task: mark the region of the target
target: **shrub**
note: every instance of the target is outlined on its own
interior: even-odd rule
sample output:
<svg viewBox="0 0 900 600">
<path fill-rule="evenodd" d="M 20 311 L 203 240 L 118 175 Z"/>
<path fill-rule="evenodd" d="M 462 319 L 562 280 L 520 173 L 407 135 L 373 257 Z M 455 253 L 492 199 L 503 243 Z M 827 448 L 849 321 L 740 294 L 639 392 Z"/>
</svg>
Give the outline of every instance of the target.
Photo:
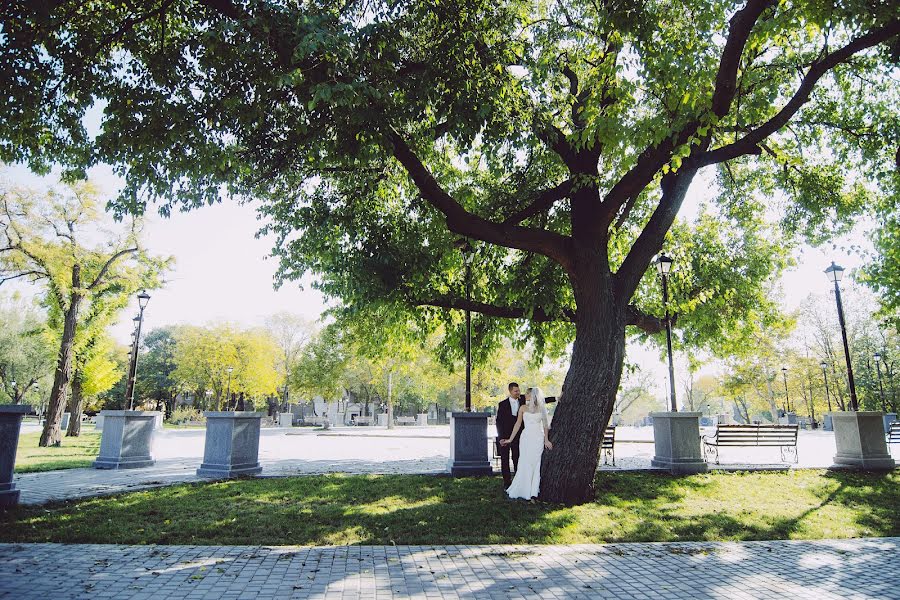
<svg viewBox="0 0 900 600">
<path fill-rule="evenodd" d="M 205 416 L 198 409 L 191 407 L 177 407 L 171 414 L 167 420 L 168 423 L 175 425 L 179 425 L 193 423 L 205 423 Z"/>
</svg>

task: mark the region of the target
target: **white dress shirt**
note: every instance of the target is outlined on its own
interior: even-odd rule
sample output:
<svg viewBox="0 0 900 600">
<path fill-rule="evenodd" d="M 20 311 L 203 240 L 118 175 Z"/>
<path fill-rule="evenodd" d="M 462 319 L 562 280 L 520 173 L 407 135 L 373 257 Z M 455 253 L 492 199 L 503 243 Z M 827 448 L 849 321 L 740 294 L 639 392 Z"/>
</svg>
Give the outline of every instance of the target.
<svg viewBox="0 0 900 600">
<path fill-rule="evenodd" d="M 509 407 L 510 405 L 510 410 L 514 419 L 516 419 L 518 414 L 519 406 L 518 400 L 513 399 L 512 397 L 508 397 Z"/>
</svg>

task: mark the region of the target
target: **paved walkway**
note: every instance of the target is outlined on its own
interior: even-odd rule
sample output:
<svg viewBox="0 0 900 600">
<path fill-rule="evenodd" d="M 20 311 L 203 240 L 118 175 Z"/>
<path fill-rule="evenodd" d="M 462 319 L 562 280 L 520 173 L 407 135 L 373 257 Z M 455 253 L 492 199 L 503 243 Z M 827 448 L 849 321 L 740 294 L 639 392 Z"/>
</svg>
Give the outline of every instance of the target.
<svg viewBox="0 0 900 600">
<path fill-rule="evenodd" d="M 836 541 L 716 543 L 667 543 L 555 546 L 466 546 L 238 547 L 0 544 L 0 598 L 20 599 L 111 598 L 126 600 L 148 600 L 153 597 L 225 600 L 231 598 L 332 598 L 339 599 L 426 598 L 624 598 L 831 599 L 900 598 L 894 575 L 900 560 L 900 537 Z"/>
</svg>

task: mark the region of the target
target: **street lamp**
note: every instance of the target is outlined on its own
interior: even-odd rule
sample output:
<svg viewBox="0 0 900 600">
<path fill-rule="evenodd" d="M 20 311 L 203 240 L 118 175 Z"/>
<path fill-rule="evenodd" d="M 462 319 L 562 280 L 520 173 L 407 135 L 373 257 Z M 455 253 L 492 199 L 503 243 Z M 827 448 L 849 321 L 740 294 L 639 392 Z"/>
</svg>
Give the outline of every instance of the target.
<svg viewBox="0 0 900 600">
<path fill-rule="evenodd" d="M 787 381 L 787 367 L 782 367 L 782 371 L 783 375 L 785 392 L 785 413 L 790 412 L 791 408 L 789 398 L 788 386 Z"/>
<path fill-rule="evenodd" d="M 233 371 L 233 367 L 226 367 L 226 371 L 228 374 L 228 380 L 226 396 L 226 406 L 230 406 L 231 404 L 230 388 L 231 380 L 231 376 Z"/>
<path fill-rule="evenodd" d="M 133 335 L 131 363 L 129 370 L 129 376 L 126 386 L 125 401 L 128 406 L 128 410 L 132 410 L 134 403 L 134 390 L 136 377 L 137 359 L 141 329 L 144 311 L 150 298 L 146 291 L 142 291 L 137 295 L 139 306 L 139 315 L 133 319 L 136 325 Z"/>
<path fill-rule="evenodd" d="M 18 402 L 18 397 L 17 382 L 18 381 L 14 380 L 10 382 L 13 390 L 13 404 L 17 404 Z"/>
<path fill-rule="evenodd" d="M 876 363 L 877 373 L 879 386 L 880 396 L 882 405 L 883 413 L 888 413 L 887 409 L 884 395 L 881 372 L 880 367 L 880 362 L 882 357 L 880 352 L 876 351 L 874 354 L 874 359 Z"/>
<path fill-rule="evenodd" d="M 465 264 L 466 310 L 466 333 L 465 344 L 466 366 L 465 403 L 465 412 L 471 412 L 471 312 L 471 266 L 475 251 L 467 239 L 461 238 L 455 242 L 455 247 L 462 253 Z"/>
<path fill-rule="evenodd" d="M 670 403 L 672 412 L 677 412 L 675 390 L 674 370 L 672 348 L 671 323 L 668 308 L 668 277 L 674 260 L 662 253 L 656 260 L 656 266 L 662 280 L 663 301 L 664 305 L 667 340 L 667 347 L 669 374 L 670 392 Z"/>
<path fill-rule="evenodd" d="M 858 411 L 858 403 L 852 367 L 845 322 L 840 291 L 839 283 L 842 278 L 844 269 L 832 262 L 830 266 L 824 271 L 830 281 L 834 283 L 836 300 L 839 322 L 841 328 L 848 379 L 848 384 L 850 396 L 850 407 L 851 411 Z"/>
<path fill-rule="evenodd" d="M 828 386 L 827 369 L 828 363 L 823 360 L 820 364 L 823 374 L 826 398 L 829 412 L 833 411 L 832 410 Z"/>
</svg>

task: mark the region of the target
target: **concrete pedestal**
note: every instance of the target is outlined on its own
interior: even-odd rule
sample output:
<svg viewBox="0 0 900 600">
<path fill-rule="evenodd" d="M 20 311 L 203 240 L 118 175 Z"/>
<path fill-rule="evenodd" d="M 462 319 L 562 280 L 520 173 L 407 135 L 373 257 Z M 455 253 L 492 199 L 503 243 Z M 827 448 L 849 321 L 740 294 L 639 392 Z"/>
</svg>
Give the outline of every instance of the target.
<svg viewBox="0 0 900 600">
<path fill-rule="evenodd" d="M 387 426 L 388 422 L 387 421 L 388 417 L 387 413 L 381 413 L 377 415 L 377 425 L 380 426 Z"/>
<path fill-rule="evenodd" d="M 492 475 L 493 469 L 488 457 L 487 427 L 488 413 L 464 412 L 452 412 L 451 417 L 450 459 L 448 465 L 452 476 L 458 476 Z"/>
<path fill-rule="evenodd" d="M 823 419 L 823 427 L 822 427 L 824 431 L 833 431 L 833 422 L 831 414 L 827 412 Z"/>
<path fill-rule="evenodd" d="M 421 413 L 416 415 L 416 426 L 428 426 L 428 413 Z"/>
<path fill-rule="evenodd" d="M 18 503 L 20 491 L 15 489 L 13 481 L 13 475 L 19 435 L 22 419 L 32 408 L 27 405 L 0 405 L 0 508 L 14 506 Z"/>
<path fill-rule="evenodd" d="M 154 419 L 154 429 L 159 430 L 163 429 L 164 418 L 164 414 L 160 410 L 157 414 Z"/>
<path fill-rule="evenodd" d="M 95 418 L 95 430 L 99 431 L 103 431 L 104 417 L 102 414 L 98 414 Z"/>
<path fill-rule="evenodd" d="M 204 412 L 206 419 L 206 430 L 204 458 L 196 474 L 201 477 L 222 478 L 259 474 L 262 470 L 258 460 L 261 419 L 264 413 L 246 412 Z"/>
<path fill-rule="evenodd" d="M 283 413 L 279 413 L 278 418 L 278 423 L 279 427 L 284 428 L 291 428 L 293 424 L 293 413 L 289 412 L 285 412 Z"/>
<path fill-rule="evenodd" d="M 889 433 L 891 423 L 897 420 L 897 413 L 883 413 L 884 431 L 885 434 Z"/>
<path fill-rule="evenodd" d="M 834 457 L 834 467 L 853 467 L 866 470 L 892 470 L 895 464 L 888 451 L 884 433 L 884 413 L 875 411 L 860 411 L 856 412 L 834 412 L 832 415 L 837 453 Z"/>
<path fill-rule="evenodd" d="M 702 412 L 655 412 L 650 414 L 653 419 L 655 454 L 650 464 L 654 467 L 665 469 L 674 474 L 687 474 L 707 472 L 707 464 L 703 457 L 700 441 L 699 422 Z"/>
<path fill-rule="evenodd" d="M 103 430 L 99 454 L 93 465 L 96 469 L 121 469 L 147 467 L 156 463 L 152 456 L 152 445 L 156 419 L 159 412 L 149 411 L 103 410 L 98 420 L 103 417 Z"/>
<path fill-rule="evenodd" d="M 64 433 L 68 428 L 69 423 L 71 416 L 71 412 L 64 412 L 60 426 L 60 428 Z"/>
</svg>

